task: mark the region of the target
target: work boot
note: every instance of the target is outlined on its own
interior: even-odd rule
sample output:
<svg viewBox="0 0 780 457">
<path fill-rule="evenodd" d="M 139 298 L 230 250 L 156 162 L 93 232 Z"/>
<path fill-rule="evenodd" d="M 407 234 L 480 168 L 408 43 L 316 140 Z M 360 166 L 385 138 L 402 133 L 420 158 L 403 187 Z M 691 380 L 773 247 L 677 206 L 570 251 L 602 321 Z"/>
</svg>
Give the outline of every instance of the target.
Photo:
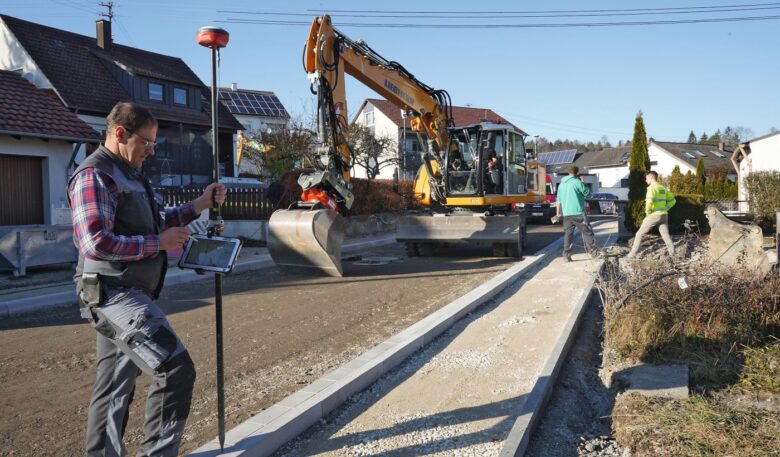
<svg viewBox="0 0 780 457">
<path fill-rule="evenodd" d="M 571 255 L 567 254 L 563 256 L 566 263 L 572 262 L 572 258 Z"/>
</svg>

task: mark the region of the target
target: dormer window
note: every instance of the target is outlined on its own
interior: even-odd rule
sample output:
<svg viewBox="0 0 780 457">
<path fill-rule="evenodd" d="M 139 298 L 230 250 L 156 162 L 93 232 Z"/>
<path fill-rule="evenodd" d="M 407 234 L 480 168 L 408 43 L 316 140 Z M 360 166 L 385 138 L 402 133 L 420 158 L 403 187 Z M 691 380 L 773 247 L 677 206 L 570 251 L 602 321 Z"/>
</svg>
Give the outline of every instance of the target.
<svg viewBox="0 0 780 457">
<path fill-rule="evenodd" d="M 162 84 L 154 82 L 149 82 L 148 84 L 149 100 L 153 101 L 162 102 L 164 101 L 164 89 Z"/>
<path fill-rule="evenodd" d="M 174 104 L 186 106 L 188 103 L 188 92 L 186 88 L 180 87 L 174 87 L 173 94 Z"/>
</svg>

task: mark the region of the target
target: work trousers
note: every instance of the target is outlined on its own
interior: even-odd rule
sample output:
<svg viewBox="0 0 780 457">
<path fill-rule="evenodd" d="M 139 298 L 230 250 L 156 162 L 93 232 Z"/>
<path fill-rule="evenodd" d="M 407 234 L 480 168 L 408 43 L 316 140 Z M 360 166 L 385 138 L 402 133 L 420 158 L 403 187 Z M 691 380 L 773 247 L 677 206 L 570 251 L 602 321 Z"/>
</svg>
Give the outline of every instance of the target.
<svg viewBox="0 0 780 457">
<path fill-rule="evenodd" d="M 635 236 L 632 247 L 628 256 L 629 258 L 633 258 L 636 254 L 641 246 L 643 236 L 649 232 L 652 228 L 657 226 L 660 234 L 667 248 L 670 257 L 674 255 L 674 246 L 668 230 L 668 214 L 650 214 L 645 217 L 640 227 Z"/>
<path fill-rule="evenodd" d="M 96 378 L 89 407 L 86 440 L 86 456 L 124 457 L 127 453 L 123 440 L 130 405 L 133 399 L 136 379 L 142 372 L 152 377 L 146 402 L 144 438 L 138 450 L 137 456 L 176 456 L 189 412 L 195 378 L 194 364 L 184 346 L 174 332 L 162 311 L 149 296 L 137 289 L 109 288 L 106 293 L 107 297 L 104 306 L 89 309 L 88 317 L 97 331 Z"/>
<path fill-rule="evenodd" d="M 563 257 L 570 257 L 572 250 L 573 235 L 575 227 L 581 232 L 586 252 L 592 254 L 597 252 L 598 248 L 593 231 L 584 214 L 578 214 L 580 215 L 564 216 L 563 219 L 564 234 L 563 253 Z"/>
</svg>

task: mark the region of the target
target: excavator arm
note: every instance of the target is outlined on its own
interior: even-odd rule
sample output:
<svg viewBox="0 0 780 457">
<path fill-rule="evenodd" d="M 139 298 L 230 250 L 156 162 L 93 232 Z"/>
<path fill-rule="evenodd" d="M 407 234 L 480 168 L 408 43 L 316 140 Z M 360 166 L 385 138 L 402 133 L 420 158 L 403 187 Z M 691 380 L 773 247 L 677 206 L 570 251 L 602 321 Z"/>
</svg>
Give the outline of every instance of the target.
<svg viewBox="0 0 780 457">
<path fill-rule="evenodd" d="M 433 89 L 418 80 L 402 66 L 396 62 L 386 60 L 362 41 L 353 41 L 333 27 L 329 15 L 314 18 L 304 50 L 304 66 L 312 85 L 312 90 L 318 95 L 318 157 L 315 164 L 318 169 L 340 174 L 342 182 L 348 183 L 350 179 L 350 164 L 353 156 L 348 144 L 349 131 L 345 85 L 345 74 L 350 75 L 409 114 L 411 130 L 423 133 L 432 140 L 429 159 L 425 160 L 430 176 L 437 176 L 433 168 L 442 166 L 443 158 L 440 153 L 448 141 L 447 127 L 451 124 L 450 101 L 446 91 Z M 351 200 L 342 196 L 332 196 L 348 204 L 347 209 L 351 206 Z M 441 183 L 436 181 L 433 188 L 441 188 Z M 430 161 L 435 161 L 436 165 L 432 167 Z M 339 188 L 334 186 L 334 191 L 339 192 Z"/>
<path fill-rule="evenodd" d="M 293 272 L 320 273 L 336 276 L 342 276 L 341 247 L 347 223 L 339 214 L 351 209 L 354 199 L 350 183 L 350 172 L 354 159 L 349 144 L 349 127 L 344 75 L 349 74 L 406 112 L 411 120 L 410 125 L 413 130 L 428 135 L 430 146 L 422 159 L 428 179 L 427 187 L 429 199 L 444 201 L 444 187 L 438 170 L 442 168 L 444 160 L 441 153 L 448 143 L 448 127 L 451 123 L 450 99 L 446 91 L 433 89 L 418 80 L 400 64 L 383 58 L 362 41 L 353 41 L 333 27 L 329 15 L 314 18 L 304 50 L 303 63 L 312 88 L 318 99 L 318 129 L 313 172 L 301 175 L 298 182 L 302 189 L 301 199 L 286 210 L 275 211 L 269 222 L 268 249 L 276 264 L 282 268 Z"/>
</svg>

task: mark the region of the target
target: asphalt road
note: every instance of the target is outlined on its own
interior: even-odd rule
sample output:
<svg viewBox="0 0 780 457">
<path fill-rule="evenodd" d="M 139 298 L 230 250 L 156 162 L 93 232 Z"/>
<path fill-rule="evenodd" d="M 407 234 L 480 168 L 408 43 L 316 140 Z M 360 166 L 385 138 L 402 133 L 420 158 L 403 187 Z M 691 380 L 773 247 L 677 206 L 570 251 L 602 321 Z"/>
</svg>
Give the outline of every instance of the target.
<svg viewBox="0 0 780 457">
<path fill-rule="evenodd" d="M 226 407 L 226 428 L 231 428 L 443 306 L 511 265 L 512 259 L 489 257 L 491 248 L 472 246 L 439 250 L 434 257 L 406 258 L 402 245 L 392 245 L 358 253 L 345 261 L 345 278 L 323 278 L 289 275 L 272 268 L 226 277 L 223 283 Z M 94 330 L 78 318 L 78 310 L 73 306 L 0 322 L 0 410 L 0 455 L 83 456 L 83 437 L 91 388 L 94 377 Z M 191 451 L 216 436 L 216 411 L 213 286 L 210 276 L 201 281 L 167 288 L 159 302 L 191 353 L 198 370 L 193 403 L 184 438 L 182 452 Z M 132 407 L 125 442 L 132 455 L 140 439 L 147 378 L 140 377 L 136 401 Z M 533 253 L 561 235 L 560 226 L 531 225 L 526 252 Z"/>
</svg>

